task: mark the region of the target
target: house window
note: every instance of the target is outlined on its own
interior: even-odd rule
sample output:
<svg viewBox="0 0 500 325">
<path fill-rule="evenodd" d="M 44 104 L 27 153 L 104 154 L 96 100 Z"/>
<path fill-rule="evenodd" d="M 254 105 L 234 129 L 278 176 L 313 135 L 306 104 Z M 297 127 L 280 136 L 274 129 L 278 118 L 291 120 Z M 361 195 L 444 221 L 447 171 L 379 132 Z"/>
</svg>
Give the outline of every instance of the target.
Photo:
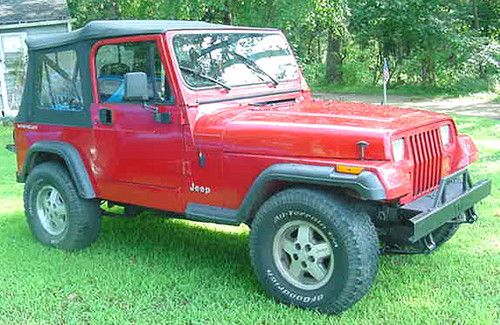
<svg viewBox="0 0 500 325">
<path fill-rule="evenodd" d="M 109 103 L 118 103 L 125 102 L 124 95 L 125 86 L 124 84 L 125 74 L 131 72 L 142 72 L 146 73 L 148 81 L 149 96 L 153 102 L 160 103 L 171 102 L 170 88 L 166 79 L 165 72 L 158 53 L 156 42 L 151 41 L 149 42 L 134 42 L 106 45 L 101 46 L 98 51 L 96 57 L 96 66 L 98 85 L 99 101 Z"/>
<path fill-rule="evenodd" d="M 24 52 L 24 47 L 23 43 L 25 36 L 21 34 L 16 34 L 14 35 L 6 35 L 2 37 L 2 45 L 4 53 L 17 53 Z"/>
<path fill-rule="evenodd" d="M 26 47 L 24 42 L 26 37 L 26 33 L 11 33 L 3 34 L 0 34 L 0 107 L 8 116 L 15 116 L 20 105 L 22 92 L 24 86 L 27 57 Z"/>
<path fill-rule="evenodd" d="M 38 105 L 40 109 L 46 109 L 62 111 L 83 111 L 81 76 L 77 62 L 77 53 L 73 50 L 68 50 L 43 54 L 39 56 L 37 67 L 39 76 L 37 82 L 37 93 L 39 94 Z"/>
</svg>

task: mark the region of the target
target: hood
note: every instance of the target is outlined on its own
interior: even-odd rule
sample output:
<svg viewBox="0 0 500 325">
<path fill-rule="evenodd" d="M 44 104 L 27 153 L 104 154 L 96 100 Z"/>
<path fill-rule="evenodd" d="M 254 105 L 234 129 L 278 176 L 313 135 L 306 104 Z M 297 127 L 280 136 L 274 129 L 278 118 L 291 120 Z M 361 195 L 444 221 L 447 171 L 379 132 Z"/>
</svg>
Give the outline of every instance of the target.
<svg viewBox="0 0 500 325">
<path fill-rule="evenodd" d="M 382 106 L 360 103 L 312 100 L 301 100 L 303 101 L 270 105 L 254 106 L 247 104 L 222 108 L 200 108 L 196 121 L 194 131 L 195 138 L 202 142 L 221 141 L 224 152 L 298 157 L 358 159 L 360 154 L 357 142 L 366 140 L 369 144 L 366 150 L 366 159 L 379 160 L 390 159 L 390 143 L 395 134 L 432 123 L 437 123 L 450 118 L 445 115 L 427 111 L 387 106 Z"/>
</svg>

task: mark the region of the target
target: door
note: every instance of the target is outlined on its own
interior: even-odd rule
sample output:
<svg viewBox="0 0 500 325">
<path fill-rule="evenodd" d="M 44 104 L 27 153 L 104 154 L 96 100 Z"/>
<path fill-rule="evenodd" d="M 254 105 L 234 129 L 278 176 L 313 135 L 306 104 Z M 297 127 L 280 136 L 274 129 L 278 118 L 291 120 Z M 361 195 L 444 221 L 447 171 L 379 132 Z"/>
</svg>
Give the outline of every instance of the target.
<svg viewBox="0 0 500 325">
<path fill-rule="evenodd" d="M 94 46 L 92 63 L 95 74 L 93 85 L 94 102 L 92 109 L 95 149 L 93 156 L 94 171 L 105 197 L 110 199 L 121 200 L 120 195 L 128 194 L 137 196 L 140 190 L 144 195 L 144 188 L 177 189 L 181 184 L 181 155 L 183 146 L 179 111 L 175 103 L 160 50 L 161 40 L 160 36 L 143 36 L 101 41 Z M 124 99 L 125 87 L 124 80 L 125 74 L 130 72 L 145 72 L 148 79 L 149 100 L 145 102 L 131 102 Z M 171 118 L 161 121 L 156 120 L 154 111 L 165 112 Z"/>
</svg>

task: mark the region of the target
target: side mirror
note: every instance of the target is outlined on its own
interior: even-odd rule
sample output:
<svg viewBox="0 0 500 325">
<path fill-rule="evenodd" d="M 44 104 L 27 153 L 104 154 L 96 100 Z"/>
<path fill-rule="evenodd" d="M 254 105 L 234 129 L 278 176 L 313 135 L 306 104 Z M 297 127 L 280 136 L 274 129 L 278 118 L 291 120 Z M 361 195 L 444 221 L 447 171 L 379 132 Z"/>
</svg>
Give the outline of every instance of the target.
<svg viewBox="0 0 500 325">
<path fill-rule="evenodd" d="M 124 78 L 125 86 L 124 96 L 125 100 L 132 101 L 147 101 L 149 98 L 147 77 L 146 73 L 142 72 L 131 72 L 125 74 Z"/>
</svg>

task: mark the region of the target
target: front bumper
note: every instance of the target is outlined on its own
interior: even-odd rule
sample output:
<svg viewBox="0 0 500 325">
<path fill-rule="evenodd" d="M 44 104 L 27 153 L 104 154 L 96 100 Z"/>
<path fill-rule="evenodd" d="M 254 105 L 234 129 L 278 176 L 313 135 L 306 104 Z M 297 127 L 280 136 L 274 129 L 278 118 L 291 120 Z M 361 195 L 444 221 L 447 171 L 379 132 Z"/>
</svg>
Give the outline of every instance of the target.
<svg viewBox="0 0 500 325">
<path fill-rule="evenodd" d="M 420 198 L 401 207 L 403 211 L 411 216 L 407 221 L 407 225 L 410 229 L 408 240 L 413 243 L 431 234 L 436 229 L 447 223 L 460 223 L 464 222 L 473 223 L 477 218 L 474 209 L 474 205 L 486 197 L 491 193 L 491 180 L 482 180 L 472 185 L 469 173 L 467 169 L 463 169 L 443 179 L 440 183 L 438 189 L 427 195 Z"/>
</svg>

